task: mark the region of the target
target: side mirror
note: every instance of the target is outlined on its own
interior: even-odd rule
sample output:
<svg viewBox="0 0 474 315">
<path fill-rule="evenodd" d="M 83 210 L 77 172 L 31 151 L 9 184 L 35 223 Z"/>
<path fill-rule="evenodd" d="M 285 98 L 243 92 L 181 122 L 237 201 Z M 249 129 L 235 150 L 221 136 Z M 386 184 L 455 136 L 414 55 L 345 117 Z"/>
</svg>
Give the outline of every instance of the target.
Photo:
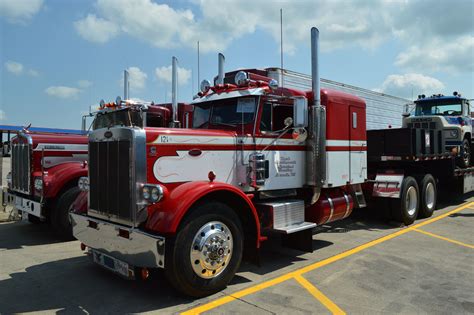
<svg viewBox="0 0 474 315">
<path fill-rule="evenodd" d="M 306 98 L 304 97 L 295 97 L 294 100 L 294 112 L 293 123 L 293 127 L 298 128 L 304 128 L 308 126 L 308 103 Z"/>
<path fill-rule="evenodd" d="M 410 117 L 410 113 L 409 112 L 406 112 L 402 113 L 402 116 L 406 118 L 406 117 Z"/>
</svg>

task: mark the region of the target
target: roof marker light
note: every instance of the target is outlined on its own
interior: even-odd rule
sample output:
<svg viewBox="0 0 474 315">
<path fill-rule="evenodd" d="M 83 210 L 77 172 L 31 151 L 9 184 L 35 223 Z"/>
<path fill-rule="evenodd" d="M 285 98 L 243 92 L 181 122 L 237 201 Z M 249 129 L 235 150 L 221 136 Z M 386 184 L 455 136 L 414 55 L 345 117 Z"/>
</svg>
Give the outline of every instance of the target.
<svg viewBox="0 0 474 315">
<path fill-rule="evenodd" d="M 208 92 L 211 86 L 211 84 L 208 80 L 204 79 L 201 83 L 200 86 L 201 92 L 206 93 Z"/>
<path fill-rule="evenodd" d="M 248 76 L 246 72 L 244 71 L 240 71 L 236 73 L 235 78 L 235 83 L 238 87 L 239 86 L 246 84 L 248 81 Z"/>
</svg>

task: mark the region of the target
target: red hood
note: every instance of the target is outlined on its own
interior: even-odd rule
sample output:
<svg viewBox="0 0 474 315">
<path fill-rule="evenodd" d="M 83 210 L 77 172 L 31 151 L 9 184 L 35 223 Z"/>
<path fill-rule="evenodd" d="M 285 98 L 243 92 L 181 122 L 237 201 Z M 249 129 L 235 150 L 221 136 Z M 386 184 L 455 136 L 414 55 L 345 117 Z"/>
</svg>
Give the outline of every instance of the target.
<svg viewBox="0 0 474 315">
<path fill-rule="evenodd" d="M 88 135 L 77 135 L 55 134 L 40 134 L 34 133 L 36 134 L 27 134 L 32 140 L 33 146 L 33 150 L 39 143 L 58 144 L 88 144 Z M 18 143 L 18 137 L 14 137 L 12 140 L 12 143 Z"/>
</svg>

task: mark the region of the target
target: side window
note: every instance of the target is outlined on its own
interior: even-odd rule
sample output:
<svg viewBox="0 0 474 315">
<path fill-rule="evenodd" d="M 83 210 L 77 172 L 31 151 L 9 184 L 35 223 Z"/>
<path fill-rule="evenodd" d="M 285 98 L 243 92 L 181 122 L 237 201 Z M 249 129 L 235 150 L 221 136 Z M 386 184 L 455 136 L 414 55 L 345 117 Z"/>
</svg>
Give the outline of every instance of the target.
<svg viewBox="0 0 474 315">
<path fill-rule="evenodd" d="M 273 132 L 281 130 L 285 128 L 284 122 L 285 118 L 289 117 L 293 117 L 293 105 L 286 104 L 268 103 L 264 103 L 262 111 L 262 114 L 260 122 L 260 130 L 265 132 Z"/>
<path fill-rule="evenodd" d="M 264 103 L 262 111 L 262 114 L 260 122 L 260 130 L 263 131 L 272 131 L 272 104 L 270 103 Z"/>
<path fill-rule="evenodd" d="M 284 122 L 285 118 L 289 117 L 293 118 L 293 105 L 285 105 L 275 104 L 273 108 L 273 131 L 276 131 L 281 130 L 285 128 Z"/>
<path fill-rule="evenodd" d="M 146 119 L 147 120 L 146 125 L 149 127 L 163 127 L 163 117 L 160 115 L 159 115 L 148 113 Z"/>
</svg>

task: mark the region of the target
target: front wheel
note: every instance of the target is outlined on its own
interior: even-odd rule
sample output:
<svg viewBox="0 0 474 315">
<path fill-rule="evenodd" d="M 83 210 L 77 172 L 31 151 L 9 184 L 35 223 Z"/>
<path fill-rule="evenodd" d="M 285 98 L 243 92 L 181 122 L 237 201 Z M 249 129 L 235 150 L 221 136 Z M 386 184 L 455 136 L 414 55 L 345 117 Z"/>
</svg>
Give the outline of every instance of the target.
<svg viewBox="0 0 474 315">
<path fill-rule="evenodd" d="M 416 181 L 413 177 L 409 176 L 405 177 L 402 183 L 401 190 L 400 199 L 391 199 L 391 205 L 392 215 L 394 219 L 405 224 L 405 225 L 409 225 L 413 223 L 417 217 L 419 209 L 419 190 L 418 185 Z"/>
<path fill-rule="evenodd" d="M 462 148 L 461 157 L 458 158 L 458 165 L 463 168 L 466 168 L 470 166 L 471 164 L 471 148 L 469 140 L 465 138 L 462 143 Z"/>
<path fill-rule="evenodd" d="M 69 215 L 71 205 L 74 202 L 80 191 L 79 187 L 73 187 L 63 193 L 59 198 L 51 214 L 51 223 L 53 228 L 57 235 L 66 240 L 70 240 L 74 239 L 72 232 L 72 228 Z"/>
<path fill-rule="evenodd" d="M 243 245 L 242 228 L 239 218 L 231 208 L 221 202 L 209 202 L 200 205 L 193 209 L 191 214 L 182 224 L 174 240 L 170 242 L 167 252 L 166 261 L 166 275 L 172 285 L 177 289 L 187 295 L 198 297 L 206 296 L 224 289 L 231 280 L 239 267 L 242 257 Z"/>
</svg>

